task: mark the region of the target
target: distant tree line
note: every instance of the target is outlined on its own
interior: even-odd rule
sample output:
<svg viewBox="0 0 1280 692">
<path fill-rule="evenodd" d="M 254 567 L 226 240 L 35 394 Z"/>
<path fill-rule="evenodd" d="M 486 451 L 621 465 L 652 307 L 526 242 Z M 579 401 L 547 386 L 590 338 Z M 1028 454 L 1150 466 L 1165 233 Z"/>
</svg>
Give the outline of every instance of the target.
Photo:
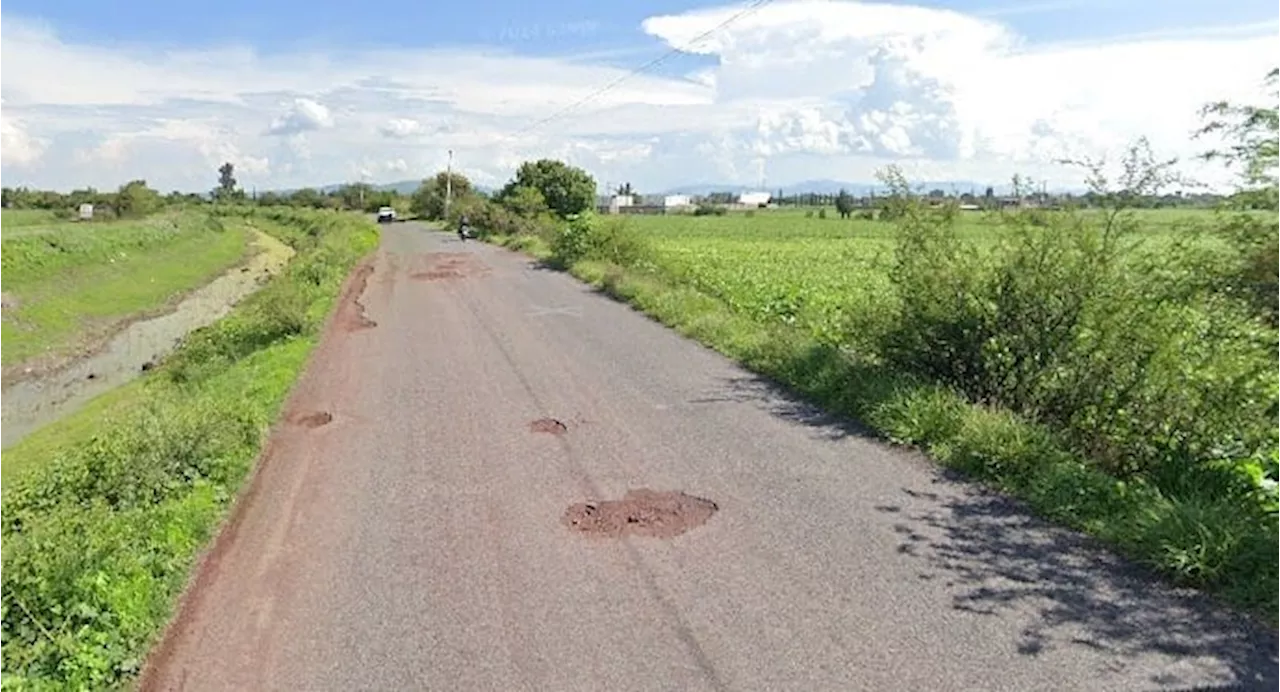
<svg viewBox="0 0 1280 692">
<path fill-rule="evenodd" d="M 565 217 L 596 207 L 596 182 L 585 171 L 555 160 L 544 159 L 522 163 L 513 179 L 490 199 L 478 191 L 463 174 L 442 172 L 424 180 L 414 192 L 406 195 L 392 189 L 380 189 L 361 181 L 326 190 L 307 188 L 284 192 L 247 193 L 237 182 L 234 164 L 226 162 L 217 169 L 216 185 L 206 194 L 174 191 L 164 194 L 150 187 L 144 179 L 133 180 L 110 192 L 89 187 L 68 192 L 3 187 L 0 203 L 4 208 L 50 210 L 67 219 L 75 216 L 81 204 L 93 204 L 95 218 L 137 217 L 176 205 L 232 203 L 373 212 L 382 207 L 393 207 L 400 213 L 433 220 L 446 218 L 446 196 L 463 210 L 485 199 L 517 218 L 534 219 L 549 215 Z M 996 195 L 993 187 L 959 192 L 934 188 L 922 196 L 930 200 L 990 209 L 1012 204 L 1046 207 L 1102 207 L 1106 201 L 1093 191 L 1077 194 L 1020 189 L 1016 178 L 1013 194 Z M 856 196 L 843 189 L 836 194 L 814 193 L 784 194 L 780 189 L 770 203 L 782 207 L 834 207 L 842 219 L 852 216 L 890 218 L 892 210 L 885 211 L 887 195 L 867 194 Z M 1231 200 L 1218 194 L 1174 192 L 1146 195 L 1132 201 L 1132 206 L 1142 208 L 1210 208 Z M 695 196 L 692 200 L 706 215 L 738 200 L 736 193 L 724 191 Z M 637 195 L 629 182 L 609 191 L 621 195 Z M 1266 199 L 1254 204 L 1244 200 L 1249 207 L 1266 208 Z"/>
</svg>

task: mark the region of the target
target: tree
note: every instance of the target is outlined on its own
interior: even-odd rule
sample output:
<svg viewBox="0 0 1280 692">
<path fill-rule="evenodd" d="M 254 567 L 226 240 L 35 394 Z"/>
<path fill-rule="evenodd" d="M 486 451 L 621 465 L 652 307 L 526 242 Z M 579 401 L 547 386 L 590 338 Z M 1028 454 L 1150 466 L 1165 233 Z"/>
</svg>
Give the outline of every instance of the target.
<svg viewBox="0 0 1280 692">
<path fill-rule="evenodd" d="M 1277 211 L 1280 206 L 1280 182 L 1277 177 L 1277 168 L 1280 164 L 1280 117 L 1278 111 L 1280 95 L 1273 90 L 1270 103 L 1263 105 L 1239 105 L 1223 102 L 1209 104 L 1200 112 L 1206 122 L 1196 135 L 1221 134 L 1226 148 L 1213 149 L 1202 154 L 1202 159 L 1221 162 L 1237 171 L 1239 178 L 1238 190 L 1228 201 L 1223 218 L 1216 232 L 1227 241 L 1231 254 L 1217 282 L 1226 292 L 1242 296 L 1271 326 L 1280 322 L 1280 305 L 1276 302 L 1280 283 L 1280 249 L 1277 245 Z M 1280 70 L 1274 69 L 1266 76 L 1266 83 L 1274 89 L 1280 76 Z M 1265 217 L 1249 212 L 1263 209 L 1272 213 Z"/>
<path fill-rule="evenodd" d="M 1231 168 L 1237 168 L 1241 183 L 1238 195 L 1246 205 L 1261 209 L 1275 210 L 1277 205 L 1277 168 L 1280 164 L 1280 115 L 1274 102 L 1267 105 L 1238 105 L 1223 101 L 1206 105 L 1201 111 L 1201 117 L 1207 121 L 1196 134 L 1197 138 L 1212 134 L 1221 135 L 1226 141 L 1226 148 L 1209 150 L 1200 156 L 1207 161 L 1219 161 Z M 1273 69 L 1266 75 L 1265 83 L 1274 89 L 1280 79 L 1280 69 Z M 1273 102 L 1277 95 L 1273 90 Z"/>
<path fill-rule="evenodd" d="M 515 178 L 505 186 L 499 196 L 500 201 L 513 194 L 519 187 L 530 187 L 540 192 L 549 208 L 563 218 L 589 210 L 595 205 L 596 184 L 593 178 L 582 169 L 551 159 L 542 159 L 537 161 L 522 163 L 518 169 Z"/>
<path fill-rule="evenodd" d="M 450 194 L 453 201 L 458 201 L 473 195 L 472 186 L 468 178 L 456 172 L 441 171 L 431 178 L 424 180 L 412 196 L 410 207 L 412 213 L 420 217 L 432 220 L 444 219 L 445 214 L 445 204 L 446 194 Z"/>
<path fill-rule="evenodd" d="M 325 204 L 325 200 L 318 190 L 311 188 L 304 188 L 295 191 L 288 195 L 288 203 L 293 206 L 309 207 L 314 208 L 322 208 Z"/>
<path fill-rule="evenodd" d="M 237 181 L 234 175 L 234 166 L 231 162 L 226 162 L 218 168 L 218 185 L 213 192 L 213 197 L 217 200 L 228 200 L 242 198 L 244 195 L 243 191 L 237 189 Z"/>
<path fill-rule="evenodd" d="M 148 187 L 145 180 L 132 180 L 119 188 L 116 197 L 116 210 L 118 215 L 124 217 L 140 217 L 154 212 L 161 207 L 161 198 L 158 192 Z"/>
<path fill-rule="evenodd" d="M 535 218 L 549 210 L 545 199 L 540 191 L 532 187 L 520 186 L 513 190 L 503 198 L 502 205 L 517 215 L 527 218 Z"/>
<path fill-rule="evenodd" d="M 843 187 L 839 192 L 836 198 L 835 203 L 836 208 L 842 219 L 848 219 L 853 212 L 855 205 L 854 199 Z"/>
<path fill-rule="evenodd" d="M 634 193 L 631 183 L 627 182 L 617 188 L 616 193 L 619 196 L 636 196 L 636 193 Z"/>
</svg>

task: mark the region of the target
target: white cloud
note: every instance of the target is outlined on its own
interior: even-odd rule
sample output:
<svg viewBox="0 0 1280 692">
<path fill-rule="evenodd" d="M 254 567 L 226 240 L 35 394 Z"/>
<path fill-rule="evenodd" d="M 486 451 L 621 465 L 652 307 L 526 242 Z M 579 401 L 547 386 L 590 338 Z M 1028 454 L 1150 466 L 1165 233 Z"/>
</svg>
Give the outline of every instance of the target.
<svg viewBox="0 0 1280 692">
<path fill-rule="evenodd" d="M 23 123 L 18 119 L 0 112 L 0 157 L 5 165 L 12 165 L 16 167 L 24 167 L 34 163 L 39 160 L 44 152 L 46 144 L 43 140 L 31 136 L 27 131 Z"/>
<path fill-rule="evenodd" d="M 134 45 L 98 46 L 66 42 L 47 25 L 6 16 L 3 26 L 3 175 L 46 187 L 112 186 L 142 176 L 162 188 L 208 189 L 222 160 L 234 162 L 242 182 L 259 188 L 327 184 L 363 174 L 375 179 L 422 178 L 443 167 L 450 148 L 457 167 L 483 184 L 500 184 L 525 158 L 554 155 L 588 168 L 603 181 L 628 179 L 647 189 L 697 181 L 753 182 L 762 159 L 772 185 L 813 178 L 872 179 L 875 169 L 895 161 L 928 176 L 996 182 L 1022 171 L 1055 182 L 1076 182 L 1049 160 L 1115 152 L 1134 137 L 1146 134 L 1161 153 L 1186 157 L 1206 145 L 1188 141 L 1201 103 L 1219 99 L 1254 99 L 1277 48 L 1274 22 L 1224 31 L 1153 34 L 1070 45 L 1031 45 L 991 13 L 981 16 L 925 7 L 812 0 L 777 0 L 693 46 L 691 40 L 741 9 L 733 6 L 648 18 L 640 28 L 654 40 L 706 56 L 711 63 L 682 76 L 636 75 L 590 103 L 529 133 L 523 128 L 625 74 L 622 70 L 579 59 L 538 58 L 476 49 L 365 50 L 263 55 L 242 45 L 213 50 L 173 50 Z"/>
<path fill-rule="evenodd" d="M 405 118 L 392 118 L 383 125 L 379 127 L 379 132 L 386 137 L 397 139 L 407 138 L 422 133 L 424 129 L 421 123 L 416 120 Z"/>
<path fill-rule="evenodd" d="M 273 119 L 267 129 L 267 134 L 288 136 L 321 129 L 333 127 L 334 123 L 332 115 L 327 107 L 311 99 L 305 98 L 297 98 L 287 112 Z"/>
</svg>

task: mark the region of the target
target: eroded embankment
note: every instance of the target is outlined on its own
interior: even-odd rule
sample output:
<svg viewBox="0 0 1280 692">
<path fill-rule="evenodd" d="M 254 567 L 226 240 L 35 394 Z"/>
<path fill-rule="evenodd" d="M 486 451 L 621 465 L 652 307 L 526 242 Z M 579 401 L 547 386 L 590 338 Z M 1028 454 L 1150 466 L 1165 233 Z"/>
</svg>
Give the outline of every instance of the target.
<svg viewBox="0 0 1280 692">
<path fill-rule="evenodd" d="M 237 303 L 253 293 L 286 265 L 294 252 L 292 248 L 263 232 L 255 232 L 254 244 L 258 250 L 245 265 L 233 269 L 193 292 L 166 314 L 130 323 L 91 355 L 71 362 L 54 371 L 14 383 L 3 390 L 2 414 L 2 447 L 7 449 L 37 429 L 73 412 L 92 399 L 137 377 L 174 349 L 184 336 L 225 316 Z"/>
</svg>

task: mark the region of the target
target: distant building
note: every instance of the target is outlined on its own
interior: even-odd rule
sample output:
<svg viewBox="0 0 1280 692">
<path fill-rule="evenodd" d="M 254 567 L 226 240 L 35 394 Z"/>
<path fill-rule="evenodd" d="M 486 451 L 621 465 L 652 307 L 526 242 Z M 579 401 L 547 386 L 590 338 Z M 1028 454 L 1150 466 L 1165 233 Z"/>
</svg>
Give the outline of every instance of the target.
<svg viewBox="0 0 1280 692">
<path fill-rule="evenodd" d="M 634 206 L 634 198 L 630 195 L 613 195 L 609 201 L 608 207 L 611 214 L 618 214 L 621 208 Z"/>
<path fill-rule="evenodd" d="M 693 206 L 692 198 L 688 195 L 667 195 L 663 197 L 662 206 L 668 209 L 683 207 L 689 207 Z"/>
<path fill-rule="evenodd" d="M 749 193 L 742 193 L 738 199 L 738 204 L 748 207 L 758 207 L 768 204 L 772 198 L 772 194 L 768 192 L 753 192 Z"/>
</svg>

